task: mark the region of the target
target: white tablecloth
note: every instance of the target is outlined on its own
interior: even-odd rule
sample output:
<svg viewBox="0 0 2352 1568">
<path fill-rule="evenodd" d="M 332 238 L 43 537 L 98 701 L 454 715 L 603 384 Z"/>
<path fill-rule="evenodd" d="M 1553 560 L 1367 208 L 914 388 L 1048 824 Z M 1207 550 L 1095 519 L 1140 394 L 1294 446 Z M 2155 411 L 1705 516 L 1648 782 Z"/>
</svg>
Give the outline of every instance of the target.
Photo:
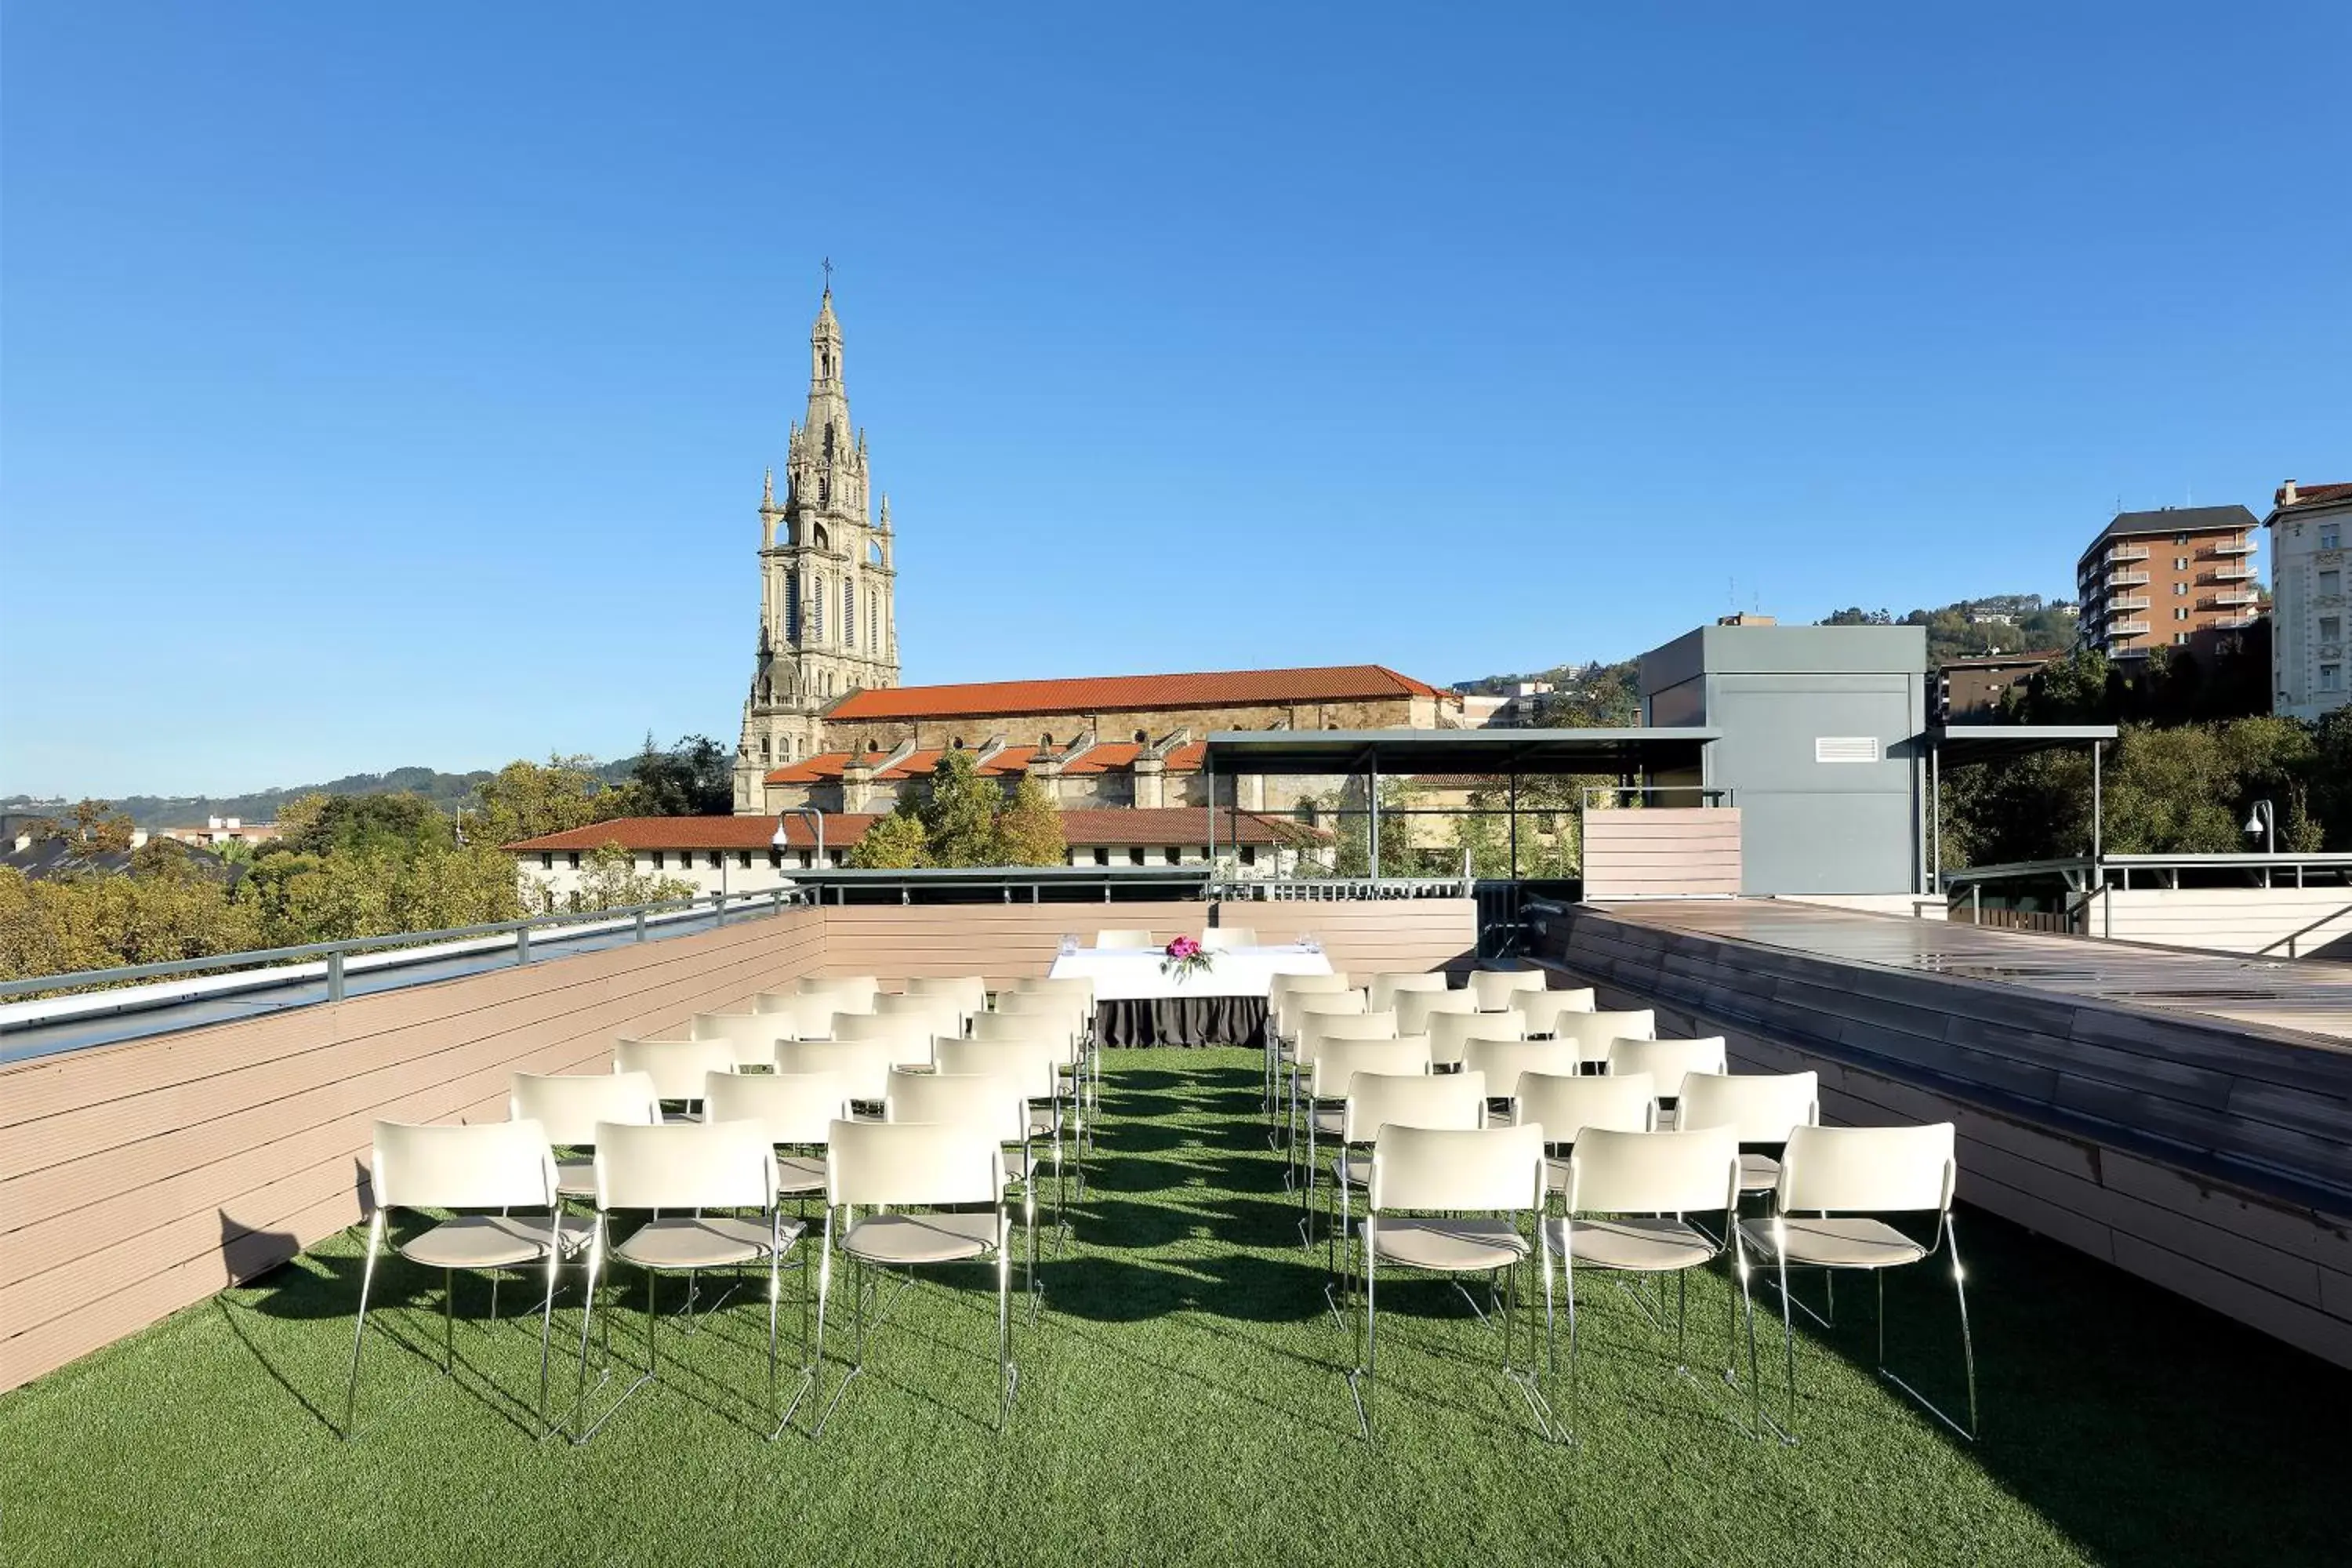
<svg viewBox="0 0 2352 1568">
<path fill-rule="evenodd" d="M 1165 955 L 1161 949 L 1087 949 L 1057 956 L 1048 973 L 1053 977 L 1087 976 L 1094 981 L 1097 1002 L 1161 998 L 1223 996 L 1266 996 L 1274 976 L 1282 973 L 1328 974 L 1333 972 L 1325 954 L 1293 945 L 1226 949 L 1214 952 L 1211 970 L 1181 982 L 1160 971 Z"/>
</svg>

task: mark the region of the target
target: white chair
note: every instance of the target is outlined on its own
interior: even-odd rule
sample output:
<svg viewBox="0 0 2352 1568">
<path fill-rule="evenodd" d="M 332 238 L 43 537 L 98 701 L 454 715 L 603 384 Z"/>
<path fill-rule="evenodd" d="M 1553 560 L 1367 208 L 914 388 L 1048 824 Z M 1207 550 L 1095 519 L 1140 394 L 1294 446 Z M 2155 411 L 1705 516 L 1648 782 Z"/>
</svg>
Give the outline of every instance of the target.
<svg viewBox="0 0 2352 1568">
<path fill-rule="evenodd" d="M 1202 932 L 1200 938 L 1203 950 L 1214 952 L 1261 946 L 1257 931 L 1253 927 L 1226 925 L 1208 928 Z"/>
<path fill-rule="evenodd" d="M 1950 1212 L 1956 1173 L 1954 1124 L 1945 1123 L 1894 1128 L 1793 1127 L 1783 1151 L 1772 1215 L 1738 1222 L 1740 1239 L 1759 1266 L 1773 1269 L 1783 1309 L 1789 1420 L 1784 1424 L 1766 1415 L 1758 1379 L 1752 1300 L 1743 1270 L 1754 1408 L 1759 1424 L 1769 1423 L 1785 1442 L 1795 1442 L 1795 1360 L 1789 1271 L 1794 1268 L 1869 1271 L 1878 1279 L 1879 1373 L 1964 1439 L 1975 1440 L 1978 1418 L 1974 1366 L 1962 1272 Z M 1888 1270 L 1925 1261 L 1940 1250 L 1948 1253 L 1961 1334 L 1969 1420 L 1964 1426 L 1930 1402 L 1885 1364 L 1885 1277 Z M 1876 1215 L 1905 1213 L 1936 1215 L 1928 1242 L 1918 1242 Z"/>
<path fill-rule="evenodd" d="M 839 1076 L 828 1071 L 794 1073 L 712 1074 L 706 1089 L 706 1121 L 756 1121 L 766 1129 L 771 1145 L 790 1147 L 800 1152 L 777 1152 L 778 1196 L 803 1197 L 824 1191 L 825 1174 L 823 1152 L 831 1122 L 850 1118 L 850 1099 Z"/>
<path fill-rule="evenodd" d="M 1382 1127 L 1392 1125 L 1424 1128 L 1474 1130 L 1486 1126 L 1486 1097 L 1484 1078 L 1471 1072 L 1437 1075 L 1416 1072 L 1386 1075 L 1360 1071 L 1349 1079 L 1331 1165 L 1340 1206 L 1339 1226 L 1330 1233 L 1333 1243 L 1350 1236 L 1352 1190 L 1363 1188 L 1369 1181 L 1370 1151 Z M 1341 1275 L 1337 1255 L 1326 1258 L 1334 1276 Z M 1327 1302 L 1332 1288 L 1326 1284 Z"/>
<path fill-rule="evenodd" d="M 874 998 L 881 992 L 879 976 L 866 975 L 803 976 L 795 984 L 801 994 L 827 997 L 834 1002 L 833 1012 L 870 1012 Z"/>
<path fill-rule="evenodd" d="M 1503 1279 L 1504 1374 L 1522 1389 L 1546 1436 L 1551 1429 L 1536 1376 L 1532 1325 L 1526 1369 L 1511 1360 L 1520 1268 L 1531 1258 L 1530 1233 L 1541 1239 L 1545 1185 L 1542 1128 L 1534 1125 L 1464 1131 L 1388 1125 L 1374 1139 L 1367 1186 L 1367 1213 L 1360 1231 L 1365 1309 L 1356 1367 L 1348 1374 L 1364 1436 L 1370 1441 L 1377 1360 L 1377 1282 L 1383 1265 L 1460 1277 L 1483 1274 Z M 1550 1316 L 1550 1268 L 1548 1254 L 1542 1263 L 1547 1320 Z"/>
<path fill-rule="evenodd" d="M 1548 1179 L 1551 1193 L 1566 1193 L 1567 1163 L 1564 1152 L 1574 1144 L 1580 1131 L 1589 1128 L 1617 1131 L 1650 1132 L 1657 1127 L 1654 1084 L 1647 1075 L 1600 1076 L 1579 1073 L 1571 1065 L 1559 1071 L 1522 1071 L 1513 1099 L 1513 1121 L 1545 1126 L 1549 1148 L 1560 1152 L 1547 1155 Z"/>
<path fill-rule="evenodd" d="M 1138 928 L 1106 928 L 1096 931 L 1093 944 L 1096 949 L 1124 951 L 1150 949 L 1160 946 L 1150 930 Z"/>
<path fill-rule="evenodd" d="M 1016 1084 L 1027 1106 L 1029 1134 L 1051 1137 L 1055 1185 L 1055 1218 L 1057 1228 L 1064 1226 L 1064 1162 L 1063 1073 L 1072 1061 L 1067 1044 L 1056 1036 L 1044 1034 L 999 1039 L 941 1039 L 935 1042 L 935 1067 L 943 1075 L 994 1074 Z M 1084 1198 L 1084 1166 L 1079 1167 L 1079 1194 Z"/>
<path fill-rule="evenodd" d="M 905 994 L 911 996 L 948 996 L 955 1002 L 964 1026 L 953 1031 L 958 1034 L 968 1033 L 969 1019 L 988 1010 L 988 987 L 984 975 L 910 977 L 904 982 Z"/>
<path fill-rule="evenodd" d="M 1334 994 L 1352 989 L 1347 973 L 1304 974 L 1284 973 L 1270 976 L 1267 998 L 1267 1021 L 1265 1032 L 1265 1110 L 1270 1123 L 1276 1110 L 1280 1082 L 1279 1070 L 1290 1036 L 1286 1004 L 1289 997 L 1314 994 Z"/>
<path fill-rule="evenodd" d="M 1662 1113 L 1669 1101 L 1679 1102 L 1684 1079 L 1691 1074 L 1724 1075 L 1727 1071 L 1726 1044 L 1722 1037 L 1666 1039 L 1615 1038 L 1609 1044 L 1604 1071 L 1612 1075 L 1626 1072 L 1646 1073 L 1654 1079 Z"/>
<path fill-rule="evenodd" d="M 1730 1126 L 1742 1147 L 1742 1193 L 1769 1192 L 1777 1186 L 1780 1166 L 1778 1159 L 1751 1146 L 1769 1145 L 1776 1150 L 1785 1144 L 1793 1127 L 1819 1124 L 1818 1073 L 1809 1071 L 1787 1074 L 1745 1075 L 1686 1074 L 1683 1080 L 1677 1124 L 1687 1127 Z"/>
<path fill-rule="evenodd" d="M 499 1213 L 461 1215 L 443 1220 L 394 1248 L 404 1259 L 444 1273 L 444 1373 L 454 1371 L 455 1271 L 498 1272 L 545 1266 L 547 1281 L 542 1317 L 540 1414 L 545 1420 L 552 1302 L 561 1262 L 587 1244 L 591 1229 L 566 1230 L 558 1203 L 556 1167 L 545 1127 L 522 1120 L 453 1126 L 375 1122 L 369 1180 L 373 1202 L 347 1390 L 343 1436 L 354 1437 L 356 1391 L 370 1292 L 390 1213 L 396 1210 L 495 1210 Z M 514 1215 L 513 1209 L 547 1210 L 545 1215 Z"/>
<path fill-rule="evenodd" d="M 688 1037 L 699 1040 L 726 1040 L 734 1049 L 737 1070 L 753 1068 L 764 1070 L 772 1064 L 775 1042 L 790 1031 L 779 1028 L 776 1015 L 753 1012 L 741 1014 L 699 1013 L 693 1016 L 688 1026 Z"/>
<path fill-rule="evenodd" d="M 928 1009 L 907 1013 L 861 1015 L 837 1014 L 833 1020 L 832 1038 L 844 1042 L 870 1042 L 887 1045 L 892 1066 L 925 1066 L 931 1060 L 931 1041 L 938 1027 L 938 1016 Z"/>
<path fill-rule="evenodd" d="M 592 1150 L 597 1124 L 604 1121 L 649 1125 L 661 1122 L 659 1099 L 650 1074 L 615 1072 L 605 1074 L 554 1075 L 515 1073 L 510 1080 L 509 1116 L 515 1121 L 537 1121 L 546 1134 L 551 1148 Z M 556 1190 L 561 1198 L 593 1199 L 594 1189 L 593 1159 L 559 1160 Z"/>
<path fill-rule="evenodd" d="M 1396 972 L 1374 973 L 1368 978 L 1368 1008 L 1373 1011 L 1398 1010 L 1398 998 L 1407 994 L 1433 994 L 1446 993 L 1450 988 L 1447 975 L 1441 972 Z"/>
<path fill-rule="evenodd" d="M 1651 1038 L 1655 1037 L 1654 1009 L 1565 1013 L 1555 1016 L 1553 1038 L 1576 1044 L 1580 1064 L 1599 1068 L 1606 1063 L 1612 1044 L 1619 1038 Z"/>
<path fill-rule="evenodd" d="M 1525 1016 L 1516 1010 L 1489 1014 L 1469 1011 L 1432 1015 L 1427 1021 L 1434 1067 L 1440 1070 L 1453 1071 L 1462 1067 L 1467 1044 L 1474 1040 L 1506 1042 L 1525 1038 Z M 1401 1014 L 1400 1029 L 1405 1021 Z"/>
<path fill-rule="evenodd" d="M 1527 1019 L 1527 1033 L 1531 1037 L 1543 1037 L 1556 1034 L 1558 1016 L 1566 1013 L 1591 1013 L 1595 1006 L 1594 992 L 1590 986 L 1558 990 L 1522 993 L 1515 1000 L 1515 1005 Z"/>
<path fill-rule="evenodd" d="M 1095 982 L 1090 975 L 1048 976 L 1025 977 L 1014 980 L 1006 991 L 998 994 L 997 1005 L 1001 1011 L 1004 1005 L 1003 997 L 1008 994 L 1053 994 L 1067 998 L 1091 1025 L 1097 1004 Z"/>
<path fill-rule="evenodd" d="M 1318 1042 L 1305 1068 L 1308 1137 L 1300 1226 L 1303 1245 L 1311 1247 L 1318 1175 L 1318 1141 L 1323 1131 L 1339 1137 L 1343 1131 L 1345 1102 L 1350 1082 L 1360 1074 L 1388 1076 L 1429 1073 L 1432 1063 L 1427 1037 L 1391 1037 L 1324 1038 Z"/>
<path fill-rule="evenodd" d="M 966 1033 L 971 1013 L 967 1012 L 961 997 L 951 993 L 912 993 L 883 994 L 875 998 L 875 1016 L 878 1018 L 904 1018 L 916 1020 L 925 1039 L 946 1034 L 960 1037 Z"/>
<path fill-rule="evenodd" d="M 1496 971 L 1480 969 L 1468 975 L 1468 987 L 1477 998 L 1480 1011 L 1502 1011 L 1514 1007 L 1522 994 L 1545 991 L 1549 986 L 1549 973 L 1542 970 Z"/>
<path fill-rule="evenodd" d="M 753 1012 L 770 1018 L 776 1026 L 777 1037 L 804 1038 L 824 1037 L 829 1030 L 833 1015 L 838 1009 L 835 996 L 793 991 L 762 992 L 753 998 Z"/>
<path fill-rule="evenodd" d="M 1465 1070 L 1482 1073 L 1490 1097 L 1490 1122 L 1499 1123 L 1515 1120 L 1513 1110 L 1522 1073 L 1555 1074 L 1576 1071 L 1573 1047 L 1556 1040 L 1535 1041 L 1473 1039 L 1465 1042 L 1462 1061 Z"/>
<path fill-rule="evenodd" d="M 1407 992 L 1398 996 L 1396 1004 L 1401 1030 L 1406 1033 L 1434 1033 L 1430 1021 L 1441 1015 L 1474 1016 L 1479 1012 L 1476 993 L 1465 988 L 1442 991 Z"/>
<path fill-rule="evenodd" d="M 1331 1012 L 1310 1011 L 1299 1016 L 1297 1038 L 1288 1058 L 1287 1110 L 1284 1133 L 1289 1146 L 1293 1148 L 1299 1112 L 1300 1079 L 1311 1071 L 1313 1057 L 1324 1040 L 1381 1040 L 1399 1038 L 1395 1013 Z"/>
<path fill-rule="evenodd" d="M 582 1324 L 580 1375 L 574 1418 L 575 1441 L 585 1444 L 633 1394 L 660 1375 L 656 1333 L 658 1277 L 668 1272 L 687 1275 L 690 1312 L 701 1272 L 765 1262 L 768 1271 L 768 1411 L 776 1423 L 769 1440 L 780 1436 L 814 1380 L 808 1362 L 806 1290 L 803 1296 L 803 1377 L 791 1405 L 777 1417 L 778 1312 L 782 1259 L 804 1231 L 801 1223 L 784 1221 L 779 1208 L 777 1156 L 763 1122 L 748 1120 L 646 1127 L 608 1124 L 599 1129 L 595 1157 L 598 1212 Z M 646 1274 L 646 1369 L 593 1425 L 584 1425 L 589 1339 L 598 1281 L 605 1258 L 638 1268 Z M 618 1243 L 612 1242 L 610 1217 L 616 1211 L 660 1211 Z M 761 1219 L 704 1210 L 755 1211 Z"/>
<path fill-rule="evenodd" d="M 879 1107 L 887 1095 L 887 1079 L 897 1051 L 894 1042 L 886 1039 L 856 1041 L 812 1040 L 779 1042 L 775 1065 L 778 1075 L 824 1075 L 835 1081 L 839 1091 L 850 1103 Z"/>
<path fill-rule="evenodd" d="M 1023 1188 L 1024 1225 L 1030 1242 L 1024 1288 L 1030 1296 L 1033 1320 L 1042 1299 L 1036 1277 L 1037 1253 L 1035 1190 L 1038 1162 L 1034 1159 L 1028 1094 L 1014 1078 L 992 1072 L 952 1075 L 944 1070 L 927 1073 L 892 1072 L 884 1121 L 970 1126 L 993 1136 L 1003 1151 L 1006 1183 Z"/>
<path fill-rule="evenodd" d="M 856 1344 L 855 1360 L 812 1435 L 817 1437 L 864 1365 L 865 1266 L 903 1269 L 993 1258 L 997 1265 L 999 1302 L 1000 1430 L 1011 1408 L 1018 1384 L 1010 1335 L 1010 1223 L 1003 1205 L 1005 1176 L 1002 1148 L 988 1131 L 968 1126 L 843 1121 L 831 1130 L 828 1152 L 827 1210 L 822 1253 L 816 1368 L 822 1377 L 824 1328 L 833 1255 L 837 1248 L 852 1260 Z M 982 1212 L 899 1213 L 920 1206 L 941 1212 L 956 1205 L 980 1206 Z M 849 1222 L 851 1209 L 872 1209 L 866 1216 Z"/>
<path fill-rule="evenodd" d="M 1567 1168 L 1566 1216 L 1544 1222 L 1549 1250 L 1561 1259 L 1570 1350 L 1569 1427 L 1575 1431 L 1580 1361 L 1575 1278 L 1579 1268 L 1676 1279 L 1677 1289 L 1675 1370 L 1685 1373 L 1688 1272 L 1712 1261 L 1726 1246 L 1683 1217 L 1691 1213 L 1723 1211 L 1727 1236 L 1737 1213 L 1739 1177 L 1737 1141 L 1726 1127 L 1668 1132 L 1612 1130 L 1588 1125 L 1577 1131 Z M 1738 1323 L 1727 1323 L 1725 1371 L 1732 1382 Z M 1734 1235 L 1735 1272 L 1744 1279 L 1747 1268 Z M 1552 1365 L 1557 1370 L 1557 1326 L 1549 1337 Z"/>
<path fill-rule="evenodd" d="M 1101 1054 L 1095 1037 L 1095 1009 L 1090 988 L 1084 996 L 1072 988 L 1018 991 L 998 996 L 998 1015 L 1029 1022 L 1001 1026 L 981 1037 L 1005 1038 L 1041 1025 L 1066 1031 L 1076 1056 L 1067 1072 L 1072 1081 L 1075 1137 L 1091 1148 L 1094 1121 L 1099 1110 L 1102 1074 Z M 981 1035 L 975 1019 L 975 1035 Z"/>
<path fill-rule="evenodd" d="M 652 1079 L 658 1100 L 684 1105 L 679 1119 L 691 1121 L 698 1114 L 692 1108 L 699 1101 L 709 1073 L 737 1071 L 738 1058 L 734 1043 L 724 1039 L 690 1039 L 623 1038 L 615 1041 L 613 1069 L 617 1073 L 644 1073 Z"/>
</svg>

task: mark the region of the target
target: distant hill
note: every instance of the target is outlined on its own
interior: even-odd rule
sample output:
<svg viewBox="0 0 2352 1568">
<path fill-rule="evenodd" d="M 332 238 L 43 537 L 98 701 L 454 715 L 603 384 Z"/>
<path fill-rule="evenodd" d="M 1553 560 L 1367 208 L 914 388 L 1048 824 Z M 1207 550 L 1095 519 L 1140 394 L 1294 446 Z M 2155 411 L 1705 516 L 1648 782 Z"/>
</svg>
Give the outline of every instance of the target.
<svg viewBox="0 0 2352 1568">
<path fill-rule="evenodd" d="M 467 800 L 479 784 L 493 775 L 485 770 L 452 774 L 424 766 L 408 766 L 379 773 L 356 773 L 323 783 L 273 788 L 226 797 L 133 795 L 112 803 L 142 829 L 203 824 L 210 816 L 236 816 L 249 824 L 273 821 L 285 802 L 306 795 L 362 795 L 414 792 L 448 810 Z M 70 802 L 21 795 L 0 797 L 0 811 L 52 813 L 63 810 Z M 627 778 L 635 756 L 597 765 L 597 774 L 610 783 Z"/>
<path fill-rule="evenodd" d="M 1832 613 L 1819 625 L 1917 625 L 1927 629 L 1927 666 L 1931 668 L 1953 658 L 2026 651 L 2069 651 L 2077 641 L 2077 616 L 2074 608 L 2035 595 L 1994 595 L 1895 616 L 1889 610 L 1852 607 Z M 1454 689 L 1472 694 L 1500 695 L 1521 682 L 1545 682 L 1556 688 L 1555 699 L 1541 704 L 1542 722 L 1570 725 L 1637 722 L 1637 679 L 1633 660 L 1616 663 L 1570 661 L 1537 671 L 1494 675 L 1455 683 Z"/>
<path fill-rule="evenodd" d="M 1884 608 L 1871 612 L 1856 606 L 1834 612 L 1820 625 L 1911 625 L 1924 626 L 1927 632 L 1927 665 L 1932 668 L 1951 658 L 1999 653 L 2067 651 L 2075 647 L 2079 620 L 2074 608 L 2031 595 L 1997 595 L 1953 603 L 1933 610 L 1915 609 L 1898 618 Z"/>
</svg>

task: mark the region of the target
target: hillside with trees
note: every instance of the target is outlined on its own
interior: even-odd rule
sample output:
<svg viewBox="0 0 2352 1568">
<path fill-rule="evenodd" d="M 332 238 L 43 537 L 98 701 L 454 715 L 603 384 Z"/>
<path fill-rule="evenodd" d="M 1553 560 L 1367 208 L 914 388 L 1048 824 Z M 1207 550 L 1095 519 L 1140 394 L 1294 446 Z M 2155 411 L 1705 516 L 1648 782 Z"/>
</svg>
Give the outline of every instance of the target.
<svg viewBox="0 0 2352 1568">
<path fill-rule="evenodd" d="M 2036 595 L 1999 595 L 1947 605 L 1935 609 L 1914 609 L 1897 619 L 1887 609 L 1865 610 L 1858 605 L 1838 610 L 1816 624 L 1826 626 L 1918 626 L 1927 631 L 1926 668 L 1932 668 L 1952 658 L 1992 654 L 2072 650 L 2078 639 L 2078 616 L 2073 606 L 2047 601 Z"/>
</svg>

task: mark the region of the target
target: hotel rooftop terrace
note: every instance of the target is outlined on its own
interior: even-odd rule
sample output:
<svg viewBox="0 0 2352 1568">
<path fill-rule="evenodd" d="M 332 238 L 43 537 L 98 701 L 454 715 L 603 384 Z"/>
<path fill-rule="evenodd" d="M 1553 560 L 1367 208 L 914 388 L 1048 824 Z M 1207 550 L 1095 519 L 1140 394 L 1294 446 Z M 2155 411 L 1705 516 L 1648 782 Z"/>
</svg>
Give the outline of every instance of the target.
<svg viewBox="0 0 2352 1568">
<path fill-rule="evenodd" d="M 1160 878 L 973 902 L 782 898 L 637 940 L 541 946 L 533 963 L 436 968 L 329 1003 L 312 990 L 228 1012 L 184 998 L 89 1045 L 0 1063 L 0 1552 L 7 1563 L 322 1561 L 1742 1562 L 2342 1562 L 2338 1483 L 2352 1463 L 2352 1243 L 2346 1232 L 2344 965 L 2255 966 L 1752 899 L 1567 903 L 1514 889 L 1504 959 L 1490 890 L 1412 883 L 1319 902 Z M 1361 986 L 1377 974 L 1519 971 L 1608 1010 L 1652 1009 L 1659 1037 L 1723 1037 L 1733 1074 L 1817 1071 L 1824 1125 L 1957 1124 L 1956 1207 L 1975 1368 L 1976 1437 L 1944 1426 L 1878 1368 L 1965 1422 L 1969 1404 L 1951 1278 L 1942 1256 L 1890 1273 L 1880 1307 L 1869 1279 L 1840 1279 L 1830 1324 L 1793 1313 L 1794 1405 L 1789 1407 L 1779 1298 L 1755 1268 L 1753 1336 L 1729 1254 L 1687 1272 L 1681 1355 L 1675 1289 L 1578 1269 L 1577 1347 L 1547 1360 L 1532 1253 L 1507 1331 L 1495 1296 L 1381 1265 L 1370 1438 L 1351 1389 L 1364 1307 L 1333 1272 L 1327 1225 L 1308 1246 L 1256 1043 L 1104 1047 L 1089 1148 L 1071 1135 L 1064 1234 L 1041 1178 L 1034 1315 L 1017 1197 L 1003 1273 L 1017 1392 L 1003 1405 L 994 1262 L 921 1269 L 869 1295 L 862 1373 L 848 1380 L 855 1279 L 834 1253 L 824 1362 L 799 1402 L 803 1302 L 823 1224 L 786 1252 L 777 1296 L 781 1376 L 772 1405 L 766 1266 L 662 1279 L 649 1321 L 644 1274 L 609 1258 L 587 1323 L 576 1258 L 557 1276 L 542 1418 L 540 1269 L 455 1278 L 400 1257 L 440 1215 L 394 1209 L 373 1281 L 352 1420 L 346 1418 L 378 1121 L 503 1123 L 515 1073 L 608 1074 L 628 1037 L 687 1038 L 695 1014 L 740 1014 L 828 979 L 982 976 L 998 1012 L 1023 984 L 1087 962 L 1097 927 L 1171 934 L 1246 927 L 1254 942 L 1217 960 L 1233 988 L 1270 953 L 1307 954 Z M 1198 1024 L 1150 977 L 1092 1019 L 1106 1040 Z M 1537 1398 L 1504 1375 L 1507 1342 L 1538 1374 Z M 660 1378 L 628 1395 L 653 1322 Z M 1256 1014 L 1211 1012 L 1228 1033 L 1255 1032 Z M 783 1220 L 824 1213 L 815 1196 L 783 1201 Z"/>
</svg>

